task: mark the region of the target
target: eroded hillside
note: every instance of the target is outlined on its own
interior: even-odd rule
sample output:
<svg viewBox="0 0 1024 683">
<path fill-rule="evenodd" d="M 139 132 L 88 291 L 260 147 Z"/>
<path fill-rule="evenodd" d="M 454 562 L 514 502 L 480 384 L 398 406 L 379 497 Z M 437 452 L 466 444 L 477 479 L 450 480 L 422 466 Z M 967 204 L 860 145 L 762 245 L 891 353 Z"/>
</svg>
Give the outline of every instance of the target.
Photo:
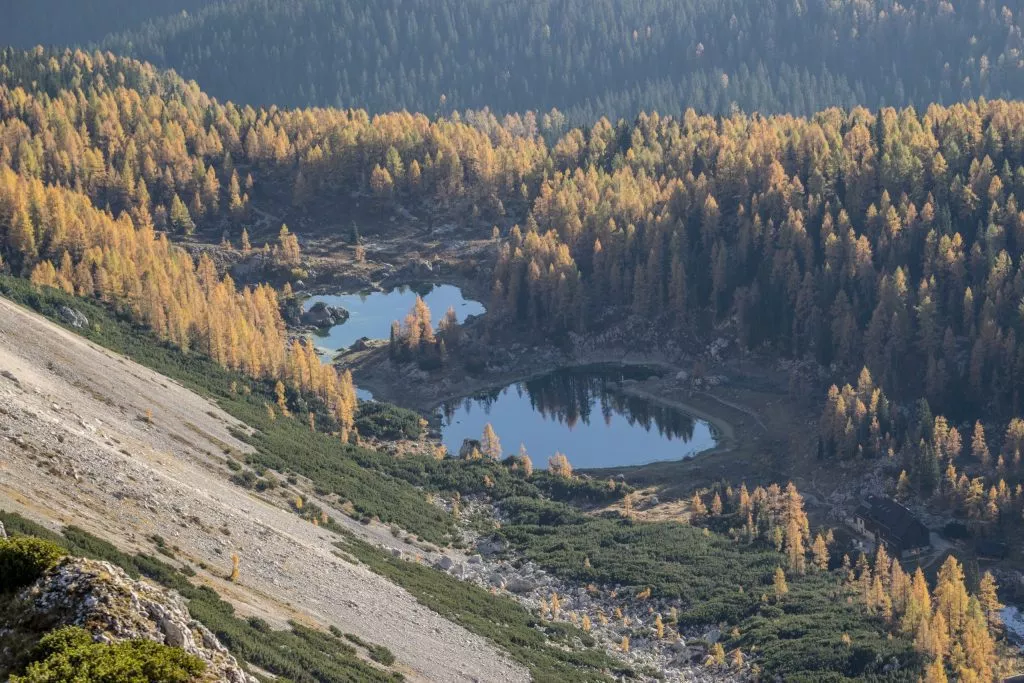
<svg viewBox="0 0 1024 683">
<path fill-rule="evenodd" d="M 0 301 L 0 507 L 46 522 L 78 525 L 130 551 L 148 546 L 146 539 L 158 535 L 176 549 L 178 558 L 211 570 L 199 574 L 241 610 L 279 624 L 289 619 L 336 627 L 392 649 L 406 678 L 438 680 L 527 680 L 526 672 L 479 638 L 419 605 L 408 593 L 364 568 L 340 559 L 332 550 L 332 534 L 229 483 L 223 473 L 224 453 L 245 451 L 248 447 L 230 434 L 242 425 L 209 402 L 165 377 L 92 344 L 5 299 Z M 236 584 L 221 578 L 230 571 L 232 553 L 241 556 L 241 571 Z"/>
</svg>

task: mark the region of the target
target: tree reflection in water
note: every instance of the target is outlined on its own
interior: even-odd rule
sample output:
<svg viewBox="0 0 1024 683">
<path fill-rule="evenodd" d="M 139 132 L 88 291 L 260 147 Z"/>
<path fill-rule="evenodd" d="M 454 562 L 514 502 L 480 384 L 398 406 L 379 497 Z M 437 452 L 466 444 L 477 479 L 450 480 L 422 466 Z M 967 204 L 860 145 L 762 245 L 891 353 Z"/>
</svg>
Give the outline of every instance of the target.
<svg viewBox="0 0 1024 683">
<path fill-rule="evenodd" d="M 443 427 L 459 426 L 458 435 L 476 438 L 469 426 L 491 415 L 496 405 L 502 403 L 502 409 L 494 415 L 495 427 L 511 446 L 522 440 L 528 444 L 540 425 L 531 421 L 530 414 L 538 415 L 545 421 L 562 425 L 571 431 L 579 427 L 588 428 L 598 421 L 610 426 L 615 418 L 620 418 L 630 427 L 657 434 L 662 440 L 688 443 L 695 440 L 695 426 L 702 425 L 696 451 L 714 445 L 709 428 L 684 412 L 623 392 L 622 383 L 631 380 L 644 380 L 658 373 L 650 368 L 605 365 L 562 370 L 500 389 L 481 393 L 442 405 Z M 647 441 L 641 460 L 648 461 L 692 455 L 694 451 L 680 453 L 677 446 L 665 449 L 663 454 L 651 453 L 651 442 Z M 586 440 L 586 450 L 591 452 L 605 448 L 609 430 L 600 430 L 593 440 Z M 545 448 L 562 448 L 561 443 L 540 443 Z M 449 442 L 449 448 L 456 448 L 459 444 Z"/>
</svg>

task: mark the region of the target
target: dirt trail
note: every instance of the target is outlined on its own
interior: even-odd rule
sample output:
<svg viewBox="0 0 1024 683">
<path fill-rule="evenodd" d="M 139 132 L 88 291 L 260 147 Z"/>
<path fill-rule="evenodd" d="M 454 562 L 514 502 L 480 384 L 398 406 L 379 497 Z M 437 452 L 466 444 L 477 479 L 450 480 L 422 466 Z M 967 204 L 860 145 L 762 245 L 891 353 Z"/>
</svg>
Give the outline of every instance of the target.
<svg viewBox="0 0 1024 683">
<path fill-rule="evenodd" d="M 392 649 L 408 679 L 437 681 L 529 681 L 529 674 L 486 641 L 419 605 L 410 594 L 361 566 L 351 564 L 332 554 L 332 535 L 225 481 L 224 449 L 247 450 L 247 446 L 230 435 L 229 427 L 242 425 L 214 405 L 167 378 L 91 343 L 0 297 L 0 506 L 52 524 L 74 523 L 128 550 L 153 549 L 146 537 L 158 533 L 182 557 L 227 573 L 233 552 L 241 556 L 240 583 L 231 585 L 213 573 L 200 576 L 235 601 L 242 614 L 257 614 L 279 625 L 290 618 L 337 627 Z"/>
</svg>

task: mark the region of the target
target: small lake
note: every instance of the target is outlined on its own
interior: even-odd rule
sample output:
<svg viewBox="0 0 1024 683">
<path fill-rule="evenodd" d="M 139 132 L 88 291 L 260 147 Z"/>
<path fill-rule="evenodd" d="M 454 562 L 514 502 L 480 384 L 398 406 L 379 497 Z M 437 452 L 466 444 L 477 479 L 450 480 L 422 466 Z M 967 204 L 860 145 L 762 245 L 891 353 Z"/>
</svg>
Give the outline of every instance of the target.
<svg viewBox="0 0 1024 683">
<path fill-rule="evenodd" d="M 645 368 L 610 366 L 593 366 L 563 370 L 442 406 L 442 438 L 450 453 L 457 455 L 465 439 L 480 439 L 485 425 L 490 423 L 499 437 L 506 456 L 518 453 L 520 442 L 526 446 L 536 469 L 546 469 L 548 457 L 559 451 L 566 454 L 574 468 L 583 469 L 626 466 L 685 459 L 717 445 L 710 425 L 676 409 L 659 405 L 646 399 L 627 395 L 621 391 L 621 381 L 646 379 L 657 373 Z"/>
<path fill-rule="evenodd" d="M 387 292 L 369 292 L 349 294 L 313 296 L 304 302 L 303 310 L 307 311 L 318 302 L 345 309 L 351 314 L 347 321 L 311 336 L 318 348 L 325 351 L 324 356 L 327 360 L 335 353 L 348 347 L 360 338 L 389 339 L 392 321 L 402 321 L 412 308 L 418 295 L 422 297 L 431 311 L 435 330 L 449 307 L 453 307 L 461 324 L 470 315 L 484 314 L 485 308 L 481 303 L 464 298 L 460 289 L 451 285 L 427 285 L 413 287 L 400 287 Z"/>
</svg>

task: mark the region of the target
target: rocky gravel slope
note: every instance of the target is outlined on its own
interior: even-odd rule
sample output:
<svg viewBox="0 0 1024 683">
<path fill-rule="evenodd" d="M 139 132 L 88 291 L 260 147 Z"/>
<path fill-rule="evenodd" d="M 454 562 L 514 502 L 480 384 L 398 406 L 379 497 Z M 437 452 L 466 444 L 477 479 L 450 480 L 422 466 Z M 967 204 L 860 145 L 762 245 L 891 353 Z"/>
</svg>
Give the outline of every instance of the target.
<svg viewBox="0 0 1024 683">
<path fill-rule="evenodd" d="M 225 448 L 244 452 L 247 446 L 232 437 L 228 428 L 241 426 L 216 406 L 163 376 L 97 346 L 0 297 L 0 506 L 48 523 L 74 523 L 129 550 L 153 550 L 146 537 L 159 533 L 181 558 L 215 569 L 200 575 L 246 614 L 255 614 L 279 625 L 289 617 L 319 625 L 333 625 L 391 649 L 409 679 L 447 681 L 523 681 L 529 674 L 484 640 L 419 605 L 411 595 L 363 567 L 339 559 L 332 551 L 332 535 L 226 481 L 222 469 Z M 241 576 L 237 585 L 223 581 L 235 552 L 241 557 Z"/>
</svg>

